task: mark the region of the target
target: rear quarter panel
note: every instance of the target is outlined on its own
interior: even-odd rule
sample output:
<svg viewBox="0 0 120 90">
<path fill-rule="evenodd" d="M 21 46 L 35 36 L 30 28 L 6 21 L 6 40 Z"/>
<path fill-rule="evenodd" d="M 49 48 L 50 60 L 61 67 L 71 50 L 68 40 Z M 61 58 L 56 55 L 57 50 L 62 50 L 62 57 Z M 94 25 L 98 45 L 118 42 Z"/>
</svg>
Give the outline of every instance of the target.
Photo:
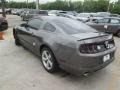
<svg viewBox="0 0 120 90">
<path fill-rule="evenodd" d="M 56 57 L 56 60 L 57 58 L 58 62 L 61 62 L 58 60 L 62 59 L 67 60 L 69 60 L 69 59 L 76 49 L 77 45 L 76 47 L 76 41 L 75 41 L 71 38 L 67 36 L 69 35 L 63 35 L 59 33 L 53 32 L 53 33 L 45 31 L 40 31 L 39 34 L 40 38 L 39 36 L 39 42 L 40 40 L 39 46 L 46 45 L 51 49 Z"/>
</svg>

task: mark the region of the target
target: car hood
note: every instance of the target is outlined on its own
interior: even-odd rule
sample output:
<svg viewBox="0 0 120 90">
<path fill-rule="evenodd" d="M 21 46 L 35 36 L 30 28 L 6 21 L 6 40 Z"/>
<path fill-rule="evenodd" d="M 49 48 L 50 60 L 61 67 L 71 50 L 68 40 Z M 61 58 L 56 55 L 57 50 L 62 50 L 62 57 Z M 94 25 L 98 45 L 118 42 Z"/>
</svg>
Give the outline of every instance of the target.
<svg viewBox="0 0 120 90">
<path fill-rule="evenodd" d="M 91 32 L 89 33 L 74 34 L 70 35 L 78 40 L 83 40 L 95 38 L 104 36 L 113 36 L 111 35 L 99 32 Z M 111 38 L 112 37 L 110 37 L 110 38 Z"/>
</svg>

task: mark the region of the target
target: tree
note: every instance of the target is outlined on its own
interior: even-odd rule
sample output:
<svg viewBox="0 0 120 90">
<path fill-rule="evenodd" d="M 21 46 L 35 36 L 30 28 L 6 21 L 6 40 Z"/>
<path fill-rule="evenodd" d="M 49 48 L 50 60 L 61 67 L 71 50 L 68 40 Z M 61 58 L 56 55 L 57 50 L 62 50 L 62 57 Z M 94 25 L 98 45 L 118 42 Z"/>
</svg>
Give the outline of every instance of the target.
<svg viewBox="0 0 120 90">
<path fill-rule="evenodd" d="M 49 3 L 42 4 L 38 7 L 40 7 L 40 9 L 47 10 L 63 10 L 74 11 L 72 10 L 79 12 L 84 12 L 82 11 L 87 12 L 107 12 L 109 3 L 109 0 L 85 0 L 84 4 L 83 5 L 83 1 L 76 1 L 72 2 L 71 0 L 57 0 L 53 2 L 47 2 Z M 27 8 L 27 6 L 26 2 L 16 2 L 10 1 L 12 2 L 7 2 L 6 5 L 7 8 Z M 110 3 L 110 12 L 112 13 L 116 13 L 120 14 L 120 0 L 118 0 L 118 1 L 114 3 Z M 35 2 L 30 2 L 32 3 L 28 3 L 28 8 L 33 8 L 31 9 L 35 8 Z M 1 7 L 1 2 L 0 5 Z"/>
<path fill-rule="evenodd" d="M 117 0 L 119 1 L 114 4 L 113 5 L 111 11 L 113 13 L 115 13 L 120 14 L 120 0 Z"/>
</svg>

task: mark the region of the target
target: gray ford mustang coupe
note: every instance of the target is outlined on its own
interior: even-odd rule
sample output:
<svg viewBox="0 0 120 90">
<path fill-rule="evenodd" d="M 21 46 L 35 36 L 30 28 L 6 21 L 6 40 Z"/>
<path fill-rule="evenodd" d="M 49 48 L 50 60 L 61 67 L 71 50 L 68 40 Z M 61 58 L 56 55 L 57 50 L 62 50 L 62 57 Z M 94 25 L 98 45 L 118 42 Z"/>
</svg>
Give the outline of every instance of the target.
<svg viewBox="0 0 120 90">
<path fill-rule="evenodd" d="M 33 18 L 26 23 L 21 24 L 21 25 L 16 27 L 13 29 L 13 33 L 15 40 L 15 44 L 17 45 L 21 45 L 25 47 L 37 55 L 41 57 L 41 61 L 44 67 L 48 72 L 52 73 L 56 71 L 59 67 L 68 72 L 75 74 L 82 74 L 91 73 L 101 69 L 105 67 L 109 64 L 114 60 L 115 49 L 115 45 L 114 40 L 112 35 L 99 32 L 92 28 L 78 21 L 63 17 L 51 16 L 40 16 L 42 17 L 37 17 Z"/>
</svg>

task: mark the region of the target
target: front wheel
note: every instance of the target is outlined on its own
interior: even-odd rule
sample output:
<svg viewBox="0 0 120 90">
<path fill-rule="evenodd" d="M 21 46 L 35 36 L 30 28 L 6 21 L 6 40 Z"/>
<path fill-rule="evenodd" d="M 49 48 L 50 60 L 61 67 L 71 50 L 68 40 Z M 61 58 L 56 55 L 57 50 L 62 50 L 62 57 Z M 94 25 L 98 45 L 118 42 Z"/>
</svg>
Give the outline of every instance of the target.
<svg viewBox="0 0 120 90">
<path fill-rule="evenodd" d="M 15 43 L 18 47 L 19 46 L 21 45 L 18 39 L 15 39 Z"/>
<path fill-rule="evenodd" d="M 21 45 L 19 39 L 16 34 L 14 30 L 13 34 L 14 34 L 15 43 L 18 47 L 19 46 Z"/>
<path fill-rule="evenodd" d="M 44 47 L 41 52 L 41 60 L 43 65 L 46 70 L 47 71 L 51 73 L 55 73 L 53 72 L 57 71 L 58 67 L 58 64 L 56 60 L 54 55 L 50 49 L 46 47 Z"/>
</svg>

